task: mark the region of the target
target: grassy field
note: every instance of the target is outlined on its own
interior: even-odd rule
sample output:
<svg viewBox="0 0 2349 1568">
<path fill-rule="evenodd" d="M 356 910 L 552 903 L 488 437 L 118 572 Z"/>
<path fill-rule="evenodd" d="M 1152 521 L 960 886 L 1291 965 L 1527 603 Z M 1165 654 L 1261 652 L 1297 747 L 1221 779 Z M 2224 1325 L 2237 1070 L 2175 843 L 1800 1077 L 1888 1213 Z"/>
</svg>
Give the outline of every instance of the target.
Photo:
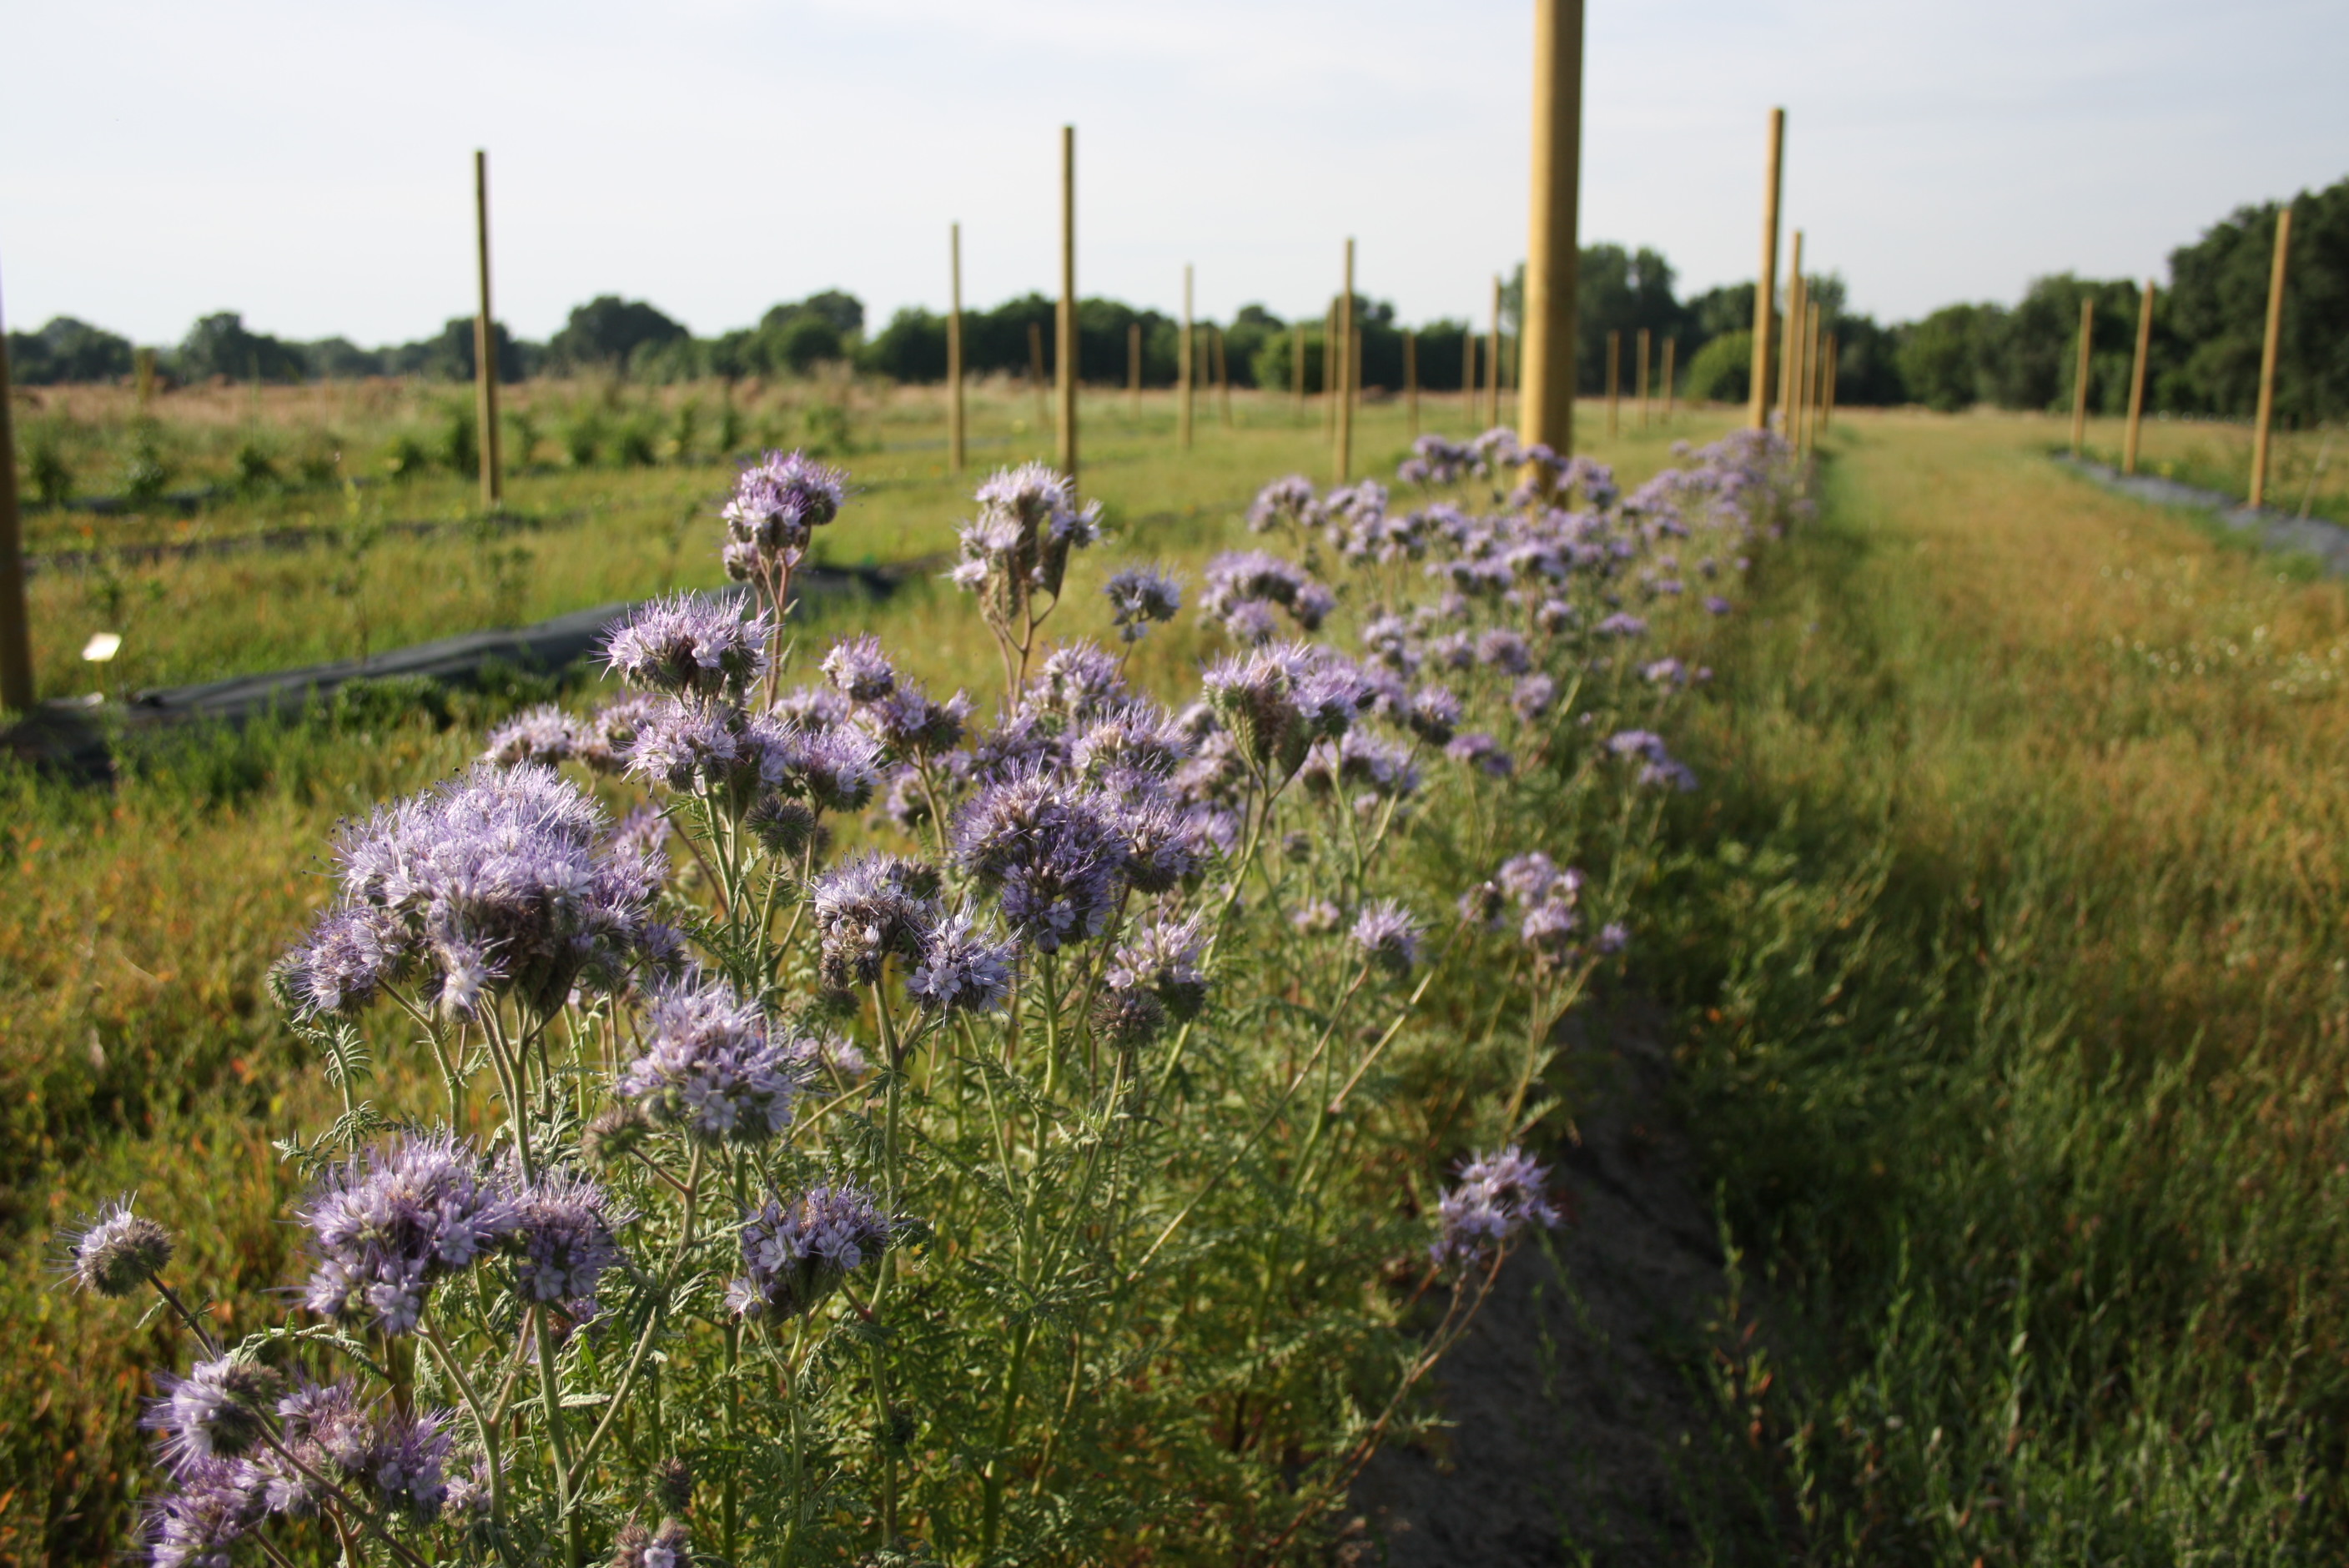
<svg viewBox="0 0 2349 1568">
<path fill-rule="evenodd" d="M 948 472 L 943 390 L 842 383 L 744 391 L 733 398 L 740 429 L 726 447 L 712 412 L 728 396 L 717 387 L 650 389 L 531 384 L 512 399 L 539 432 L 526 464 L 517 443 L 502 520 L 484 520 L 472 478 L 429 464 L 406 480 L 382 479 L 380 453 L 405 439 L 426 450 L 435 425 L 463 410 L 449 391 L 379 387 L 191 390 L 160 399 L 160 440 L 190 455 L 177 467 L 227 484 L 238 442 L 341 454 L 326 479 L 305 485 L 292 462 L 272 460 L 285 480 L 220 495 L 186 515 L 161 504 L 117 516 L 39 508 L 28 514 L 29 550 L 84 552 L 86 558 L 35 574 L 29 588 L 38 692 L 47 698 L 95 689 L 78 652 L 94 631 L 119 631 L 126 640 L 106 682 L 113 693 L 355 656 L 456 632 L 523 623 L 667 588 L 723 581 L 706 539 L 733 470 L 725 454 L 762 441 L 831 447 L 859 490 L 853 521 L 819 537 L 818 557 L 842 565 L 905 561 L 947 550 L 975 477 L 996 465 L 1051 455 L 1051 437 L 1028 392 L 997 383 L 969 398 L 970 477 Z M 1187 459 L 1175 443 L 1173 394 L 1088 396 L 1081 413 L 1084 485 L 1141 550 L 1171 522 L 1237 513 L 1264 478 L 1294 469 L 1326 482 L 1331 459 L 1319 407 L 1299 412 L 1284 395 L 1237 394 L 1227 428 L 1213 398 L 1199 399 L 1195 450 Z M 129 392 L 76 388 L 26 417 L 27 452 L 69 428 L 88 450 L 80 466 L 105 476 L 101 459 L 141 438 Z M 1366 407 L 1356 437 L 1359 472 L 1390 473 L 1410 438 L 1400 401 Z M 608 441 L 574 463 L 558 438 L 580 421 L 673 433 L 647 446 L 647 463 L 614 462 Z M 1710 438 L 1723 417 L 1692 413 L 1667 430 L 1626 426 L 1618 446 L 1627 463 L 1653 467 L 1674 438 Z M 138 546 L 209 545 L 279 529 L 299 531 L 312 548 L 147 560 Z M 1423 428 L 1464 435 L 1471 428 L 1456 397 L 1426 398 Z M 375 480 L 346 490 L 334 475 Z"/>
<path fill-rule="evenodd" d="M 2240 499 L 2247 495 L 2254 435 L 2248 421 L 2159 418 L 2142 422 L 2138 470 Z M 2266 505 L 2279 510 L 2349 523 L 2349 442 L 2340 429 L 2327 428 L 2311 431 L 2272 431 Z M 2117 418 L 2091 419 L 2085 449 L 2091 459 L 2119 467 L 2126 442 L 2126 421 Z M 2048 443 L 2069 443 L 2069 423 L 2051 418 L 2045 420 Z"/>
<path fill-rule="evenodd" d="M 1777 559 L 1762 601 L 1717 653 L 1723 676 L 1691 744 L 1725 789 L 1699 798 L 1660 903 L 1679 914 L 1670 955 L 1651 953 L 1651 975 L 1685 1011 L 1684 1094 L 1765 1329 L 1744 1342 L 1732 1318 L 1713 1371 L 1782 1524 L 1723 1544 L 1749 1561 L 2225 1563 L 2335 1560 L 2349 1538 L 2341 1430 L 2349 1408 L 2349 1171 L 2343 1052 L 2349 1044 L 2349 809 L 2341 766 L 2349 730 L 2349 593 L 2209 541 L 2178 514 L 2122 500 L 2050 470 L 2047 421 L 1847 416 L 1828 447 L 1820 522 Z"/>
<path fill-rule="evenodd" d="M 0 775 L 0 1244 L 16 1266 L 0 1275 L 0 1314 L 23 1329 L 16 1353 L 0 1361 L 0 1561 L 119 1546 L 140 1468 L 133 1416 L 150 1388 L 142 1367 L 170 1360 L 164 1329 L 56 1287 L 37 1265 L 55 1229 L 115 1191 L 136 1187 L 160 1219 L 198 1238 L 184 1277 L 226 1326 L 247 1325 L 272 1310 L 293 1266 L 283 1207 L 297 1183 L 269 1150 L 268 1139 L 319 1119 L 326 1089 L 280 1028 L 264 986 L 267 968 L 325 901 L 324 854 L 334 822 L 450 772 L 478 749 L 484 722 L 545 690 L 529 682 L 454 699 L 449 713 L 348 704 L 304 722 L 178 740 L 131 758 L 112 793 L 78 791 L 24 773 Z M 1327 449 L 1318 427 L 1272 424 L 1265 430 L 1204 428 L 1189 462 L 1144 438 L 1102 432 L 1091 480 L 1134 526 L 1081 561 L 1054 635 L 1104 634 L 1109 618 L 1092 586 L 1123 562 L 1152 555 L 1182 565 L 1246 538 L 1235 513 L 1261 480 L 1292 469 L 1326 474 Z M 837 601 L 812 605 L 806 637 L 820 644 L 854 615 L 905 651 L 907 674 L 983 691 L 996 662 L 975 618 L 941 583 L 918 582 L 874 608 Z M 924 478 L 929 521 L 918 530 L 868 464 L 864 511 L 898 519 L 884 559 L 942 549 L 957 508 L 943 477 Z M 1714 412 L 1619 441 L 1622 473 L 1636 480 L 1668 460 L 1671 440 L 1718 436 L 1729 416 Z M 708 468 L 642 478 L 698 487 L 704 501 L 676 581 L 710 581 L 715 531 L 705 514 L 722 474 Z M 1169 670 L 1193 663 L 1212 643 L 1185 618 L 1144 645 L 1143 665 Z M 639 558 L 637 576 L 611 564 L 588 601 L 652 592 L 667 579 Z M 1388 458 L 1403 444 L 1400 410 L 1374 410 L 1362 451 Z M 460 600 L 450 620 L 416 616 L 417 635 L 459 629 L 468 613 Z"/>
</svg>

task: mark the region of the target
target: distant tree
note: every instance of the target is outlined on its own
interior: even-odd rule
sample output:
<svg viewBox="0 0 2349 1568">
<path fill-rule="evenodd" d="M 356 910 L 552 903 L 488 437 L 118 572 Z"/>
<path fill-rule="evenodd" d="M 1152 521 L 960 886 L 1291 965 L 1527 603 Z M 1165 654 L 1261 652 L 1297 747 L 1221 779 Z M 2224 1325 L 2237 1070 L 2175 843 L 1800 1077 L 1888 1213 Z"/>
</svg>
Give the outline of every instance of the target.
<svg viewBox="0 0 2349 1568">
<path fill-rule="evenodd" d="M 305 379 L 308 369 L 299 346 L 246 329 L 238 313 L 220 312 L 199 319 L 175 354 L 177 373 L 189 382 L 219 376 L 235 381 L 286 382 Z"/>
<path fill-rule="evenodd" d="M 947 369 L 946 316 L 911 306 L 897 310 L 887 325 L 864 344 L 857 356 L 861 367 L 902 383 L 928 383 L 943 381 Z"/>
<path fill-rule="evenodd" d="M 314 377 L 328 379 L 350 379 L 387 374 L 385 363 L 386 349 L 369 350 L 359 347 L 339 335 L 300 345 L 307 367 Z"/>
<path fill-rule="evenodd" d="M 1700 401 L 1744 402 L 1750 396 L 1753 333 L 1750 327 L 1711 335 L 1685 365 L 1681 391 L 1688 398 Z"/>
<path fill-rule="evenodd" d="M 16 383 L 28 386 L 111 381 L 131 373 L 134 349 L 128 339 L 69 316 L 57 316 L 35 333 L 9 332 L 7 341 L 12 377 Z"/>
<path fill-rule="evenodd" d="M 2162 379 L 2166 403 L 2181 410 L 2247 416 L 2255 407 L 2278 203 L 2240 209 L 2193 243 L 2171 253 L 2167 325 L 2182 351 L 2177 371 Z M 2287 423 L 2302 423 L 2349 414 L 2349 179 L 2293 199 L 2293 233 L 2284 295 L 2276 409 Z"/>
<path fill-rule="evenodd" d="M 1896 357 L 1900 377 L 1910 397 L 1939 411 L 1954 412 L 1970 407 L 1982 397 L 1981 348 L 1985 339 L 1995 343 L 2004 312 L 1992 304 L 1957 304 L 1947 306 L 1902 329 Z"/>
<path fill-rule="evenodd" d="M 1621 372 L 1627 390 L 1633 382 L 1636 334 L 1642 326 L 1651 331 L 1651 343 L 1679 329 L 1682 312 L 1673 295 L 1674 272 L 1661 253 L 1646 246 L 1634 251 L 1609 242 L 1582 248 L 1577 294 L 1578 334 L 1577 371 L 1579 390 L 1586 394 L 1604 391 L 1607 336 L 1610 331 L 1622 333 Z"/>
<path fill-rule="evenodd" d="M 572 310 L 564 327 L 547 343 L 548 360 L 563 368 L 603 367 L 624 372 L 638 350 L 648 345 L 661 345 L 689 336 L 686 328 L 647 303 L 624 300 L 615 295 L 603 295 Z"/>
</svg>

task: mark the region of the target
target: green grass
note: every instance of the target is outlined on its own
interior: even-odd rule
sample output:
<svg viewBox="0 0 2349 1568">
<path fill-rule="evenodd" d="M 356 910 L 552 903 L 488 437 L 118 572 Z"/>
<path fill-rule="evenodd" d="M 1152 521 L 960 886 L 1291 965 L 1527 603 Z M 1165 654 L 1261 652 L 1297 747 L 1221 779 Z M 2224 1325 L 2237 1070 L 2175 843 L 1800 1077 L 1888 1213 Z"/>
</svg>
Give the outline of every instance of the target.
<svg viewBox="0 0 2349 1568">
<path fill-rule="evenodd" d="M 1706 779 L 1655 901 L 1672 924 L 1650 949 L 1650 974 L 1683 1008 L 1686 1109 L 1760 1295 L 1774 1381 L 1724 1361 L 1755 1466 L 1785 1504 L 1776 1533 L 1722 1544 L 1747 1561 L 2223 1563 L 2336 1560 L 2349 1538 L 2341 1430 L 2349 1405 L 2344 1058 L 2349 1038 L 2349 807 L 2340 789 L 2349 594 L 2202 538 L 2185 519 L 2052 477 L 2037 422 L 1847 416 L 1829 449 L 1821 521 L 1771 562 L 1761 601 L 1714 655 L 1723 674 L 1692 745 Z"/>
</svg>

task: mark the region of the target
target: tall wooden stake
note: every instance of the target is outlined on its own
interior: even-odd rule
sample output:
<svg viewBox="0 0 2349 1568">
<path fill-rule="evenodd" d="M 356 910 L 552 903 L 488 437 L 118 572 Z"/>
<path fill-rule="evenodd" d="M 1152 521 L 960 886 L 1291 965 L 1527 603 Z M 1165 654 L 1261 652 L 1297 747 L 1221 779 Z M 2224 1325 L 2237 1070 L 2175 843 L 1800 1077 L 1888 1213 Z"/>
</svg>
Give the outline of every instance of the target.
<svg viewBox="0 0 2349 1568">
<path fill-rule="evenodd" d="M 1606 372 L 1607 432 L 1610 441 L 1616 438 L 1619 428 L 1619 409 L 1620 332 L 1609 330 L 1606 344 Z"/>
<path fill-rule="evenodd" d="M 1820 409 L 1820 427 L 1823 430 L 1830 427 L 1836 406 L 1836 389 L 1839 361 L 1837 336 L 1830 331 L 1824 335 L 1822 353 Z"/>
<path fill-rule="evenodd" d="M 1193 445 L 1194 401 L 1194 272 L 1192 264 L 1186 263 L 1184 276 L 1183 323 L 1179 348 L 1178 378 L 1178 439 L 1180 448 L 1187 452 Z"/>
<path fill-rule="evenodd" d="M 498 412 L 497 355 L 492 302 L 486 167 L 486 152 L 477 149 L 474 162 L 476 188 L 478 309 L 475 326 L 478 441 L 481 500 L 483 511 L 496 510 L 502 500 L 502 471 Z"/>
<path fill-rule="evenodd" d="M 2125 475 L 2134 475 L 2137 470 L 2155 295 L 2155 284 L 2149 279 L 2142 292 L 2130 386 L 2122 470 Z"/>
<path fill-rule="evenodd" d="M 1519 435 L 1525 445 L 1544 444 L 1562 457 L 1573 452 L 1578 332 L 1579 161 L 1583 78 L 1584 0 L 1536 0 L 1533 56 L 1532 159 L 1527 250 L 1520 319 Z M 1495 287 L 1495 335 L 1497 339 L 1498 291 Z"/>
<path fill-rule="evenodd" d="M 1770 117 L 1767 148 L 1761 263 L 1755 298 L 1748 423 L 1753 430 L 1767 429 L 1771 400 L 1772 340 L 1776 307 L 1777 271 L 1785 113 L 1782 108 L 1773 108 Z"/>
<path fill-rule="evenodd" d="M 155 352 L 152 347 L 139 347 L 134 352 L 134 375 L 136 407 L 142 418 L 150 411 L 156 387 Z"/>
<path fill-rule="evenodd" d="M 1050 404 L 1045 384 L 1045 363 L 1040 323 L 1031 319 L 1027 325 L 1030 353 L 1030 379 L 1034 399 L 1037 423 L 1040 426 L 1050 424 Z"/>
<path fill-rule="evenodd" d="M 1639 405 L 1639 421 L 1640 428 L 1645 429 L 1650 423 L 1650 398 L 1651 329 L 1642 326 L 1637 334 L 1636 394 Z"/>
<path fill-rule="evenodd" d="M 2083 456 L 2087 412 L 2092 340 L 2095 308 L 2093 295 L 2084 295 L 2082 300 L 2075 365 L 2075 380 L 2071 438 L 2071 454 L 2075 461 Z"/>
<path fill-rule="evenodd" d="M 4 323 L 0 323 L 0 707 L 25 714 L 34 707 L 34 686 L 25 583 L 13 424 L 13 398 Z"/>
<path fill-rule="evenodd" d="M 1075 218 L 1075 144 L 1073 125 L 1064 125 L 1061 139 L 1061 286 L 1057 315 L 1056 362 L 1058 408 L 1058 468 L 1074 484 L 1078 475 L 1078 391 L 1081 365 L 1077 303 Z"/>
<path fill-rule="evenodd" d="M 2252 467 L 2248 499 L 2250 506 L 2256 509 L 2263 504 L 2269 463 L 2274 383 L 2280 347 L 2281 325 L 2292 209 L 2288 201 L 2281 209 L 2277 220 L 2256 412 Z"/>
<path fill-rule="evenodd" d="M 1485 422 L 1488 427 L 1497 427 L 1499 420 L 1500 395 L 1500 325 L 1503 293 L 1502 279 L 1495 273 L 1492 283 L 1490 327 L 1485 349 Z"/>
<path fill-rule="evenodd" d="M 949 463 L 951 471 L 959 476 L 966 468 L 966 437 L 959 222 L 950 224 L 950 302 L 947 332 L 947 366 Z"/>
<path fill-rule="evenodd" d="M 1805 442 L 1806 450 L 1815 449 L 1819 432 L 1819 410 L 1824 380 L 1822 348 L 1825 341 L 1821 311 L 1814 299 L 1807 307 L 1809 322 L 1806 343 L 1805 407 Z"/>
<path fill-rule="evenodd" d="M 1139 321 L 1130 322 L 1127 337 L 1129 410 L 1131 415 L 1139 418 L 1142 384 L 1143 329 Z"/>
<path fill-rule="evenodd" d="M 1338 302 L 1333 298 L 1329 308 L 1325 324 L 1323 374 L 1321 379 L 1321 393 L 1324 404 L 1325 428 L 1334 442 L 1337 425 L 1338 377 L 1340 356 L 1338 346 Z"/>
<path fill-rule="evenodd" d="M 1350 480 L 1353 428 L 1353 389 L 1359 383 L 1354 349 L 1354 293 L 1355 242 L 1350 236 L 1345 241 L 1342 290 L 1338 304 L 1339 315 L 1337 343 L 1345 363 L 1338 382 L 1339 398 L 1336 423 L 1335 460 L 1336 482 L 1342 485 Z"/>
<path fill-rule="evenodd" d="M 1406 330 L 1402 335 L 1403 374 L 1405 382 L 1406 407 L 1408 433 L 1415 440 L 1420 432 L 1419 388 L 1416 358 L 1416 333 Z"/>
<path fill-rule="evenodd" d="M 1669 426 L 1673 417 L 1675 390 L 1675 362 L 1676 336 L 1664 338 L 1662 348 L 1661 381 L 1662 385 L 1662 421 Z"/>
</svg>

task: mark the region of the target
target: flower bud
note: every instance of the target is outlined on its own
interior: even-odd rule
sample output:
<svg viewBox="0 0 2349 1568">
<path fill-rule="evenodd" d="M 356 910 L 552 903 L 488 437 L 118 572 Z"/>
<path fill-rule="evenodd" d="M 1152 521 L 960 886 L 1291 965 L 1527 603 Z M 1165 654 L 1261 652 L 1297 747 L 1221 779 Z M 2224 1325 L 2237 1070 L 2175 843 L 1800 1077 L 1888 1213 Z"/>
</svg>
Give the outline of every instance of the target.
<svg viewBox="0 0 2349 1568">
<path fill-rule="evenodd" d="M 84 1288 L 112 1299 L 128 1295 L 150 1281 L 167 1265 L 174 1251 L 171 1233 L 157 1222 L 133 1213 L 128 1198 L 108 1204 L 75 1242 L 70 1264 L 71 1274 Z"/>
</svg>

